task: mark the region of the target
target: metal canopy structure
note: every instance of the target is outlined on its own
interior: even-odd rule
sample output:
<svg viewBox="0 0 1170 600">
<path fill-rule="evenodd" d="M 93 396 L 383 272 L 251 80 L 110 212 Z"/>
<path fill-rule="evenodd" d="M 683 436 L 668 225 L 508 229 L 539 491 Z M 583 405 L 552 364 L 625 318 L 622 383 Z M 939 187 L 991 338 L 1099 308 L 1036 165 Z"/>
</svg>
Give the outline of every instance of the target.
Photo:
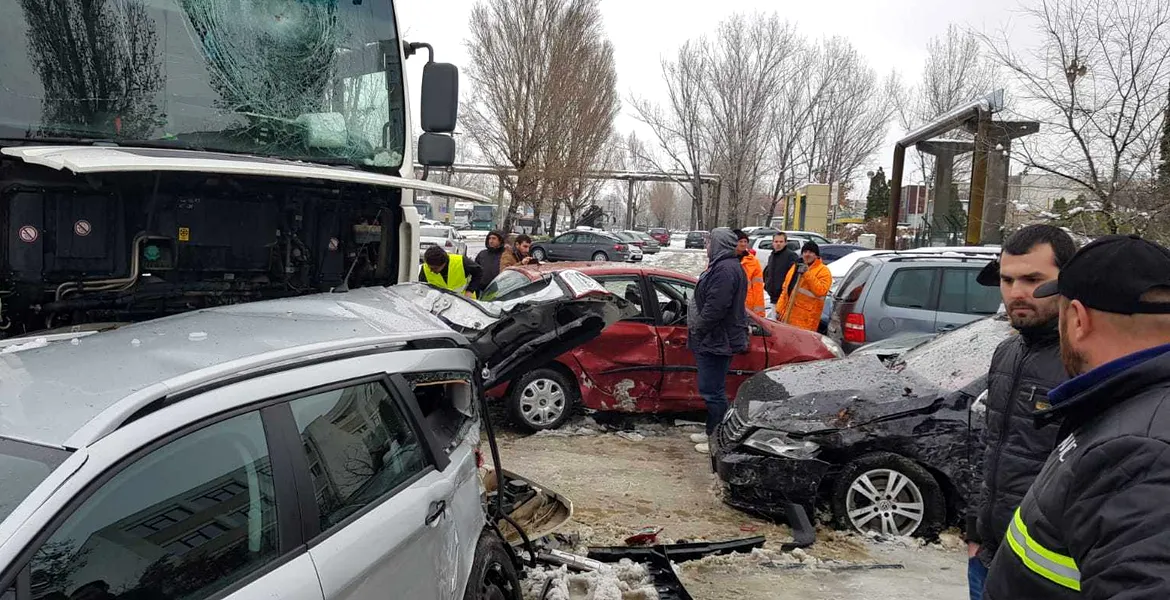
<svg viewBox="0 0 1170 600">
<path fill-rule="evenodd" d="M 618 170 L 586 170 L 579 176 L 588 179 L 623 181 L 627 182 L 627 201 L 626 212 L 627 224 L 633 220 L 633 206 L 634 184 L 640 182 L 671 182 L 681 184 L 691 184 L 696 178 L 702 183 L 716 186 L 715 198 L 719 197 L 722 175 L 715 173 L 699 173 L 696 177 L 694 174 L 682 171 L 640 171 Z M 487 175 L 501 177 L 517 175 L 517 171 L 514 167 L 468 164 L 455 164 L 449 167 L 431 168 L 431 172 L 438 172 Z M 423 165 L 415 165 L 416 172 L 423 169 Z M 539 176 L 540 172 L 536 170 L 535 175 Z"/>
<path fill-rule="evenodd" d="M 966 127 L 968 123 L 974 123 L 977 128 L 975 144 L 969 207 L 969 214 L 975 214 L 976 206 L 981 216 L 987 169 L 987 129 L 992 113 L 1001 110 L 1004 104 L 1004 90 L 1000 89 L 980 99 L 959 107 L 912 132 L 895 144 L 890 184 L 889 226 L 886 243 L 888 249 L 895 249 L 897 241 L 897 227 L 902 197 L 902 183 L 906 149 L 910 146 L 924 142 L 953 130 Z M 975 228 L 972 236 L 973 223 L 980 223 L 981 219 L 969 220 L 967 240 L 968 244 L 978 244 L 980 230 Z"/>
</svg>

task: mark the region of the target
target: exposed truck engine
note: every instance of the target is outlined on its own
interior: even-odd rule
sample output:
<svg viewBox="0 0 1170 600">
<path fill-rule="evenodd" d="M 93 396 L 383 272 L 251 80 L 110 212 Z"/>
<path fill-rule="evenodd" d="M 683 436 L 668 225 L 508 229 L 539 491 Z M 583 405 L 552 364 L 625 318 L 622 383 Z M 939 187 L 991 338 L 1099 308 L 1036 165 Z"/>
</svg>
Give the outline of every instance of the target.
<svg viewBox="0 0 1170 600">
<path fill-rule="evenodd" d="M 120 173 L 75 175 L 7 158 L 0 160 L 0 329 L 7 336 L 81 323 L 132 320 L 199 308 L 332 289 L 346 282 L 349 287 L 396 282 L 402 189 L 321 181 L 190 172 Z M 382 239 L 383 224 L 389 226 L 388 246 Z"/>
</svg>

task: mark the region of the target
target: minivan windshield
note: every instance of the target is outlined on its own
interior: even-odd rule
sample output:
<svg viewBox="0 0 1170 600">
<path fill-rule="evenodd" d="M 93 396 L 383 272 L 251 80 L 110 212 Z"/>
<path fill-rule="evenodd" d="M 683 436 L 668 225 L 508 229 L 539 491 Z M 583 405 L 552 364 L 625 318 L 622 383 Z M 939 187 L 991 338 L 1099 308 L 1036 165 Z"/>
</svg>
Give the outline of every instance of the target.
<svg viewBox="0 0 1170 600">
<path fill-rule="evenodd" d="M 16 440 L 0 437 L 0 515 L 0 522 L 4 521 L 29 494 L 58 466 L 70 455 L 67 451 Z"/>
<path fill-rule="evenodd" d="M 233 152 L 306 161 L 397 168 L 403 159 L 406 131 L 401 54 L 392 0 L 337 1 L 305 0 L 266 0 L 258 3 L 235 0 L 5 0 L 0 9 L 0 138 L 113 143 Z"/>
</svg>

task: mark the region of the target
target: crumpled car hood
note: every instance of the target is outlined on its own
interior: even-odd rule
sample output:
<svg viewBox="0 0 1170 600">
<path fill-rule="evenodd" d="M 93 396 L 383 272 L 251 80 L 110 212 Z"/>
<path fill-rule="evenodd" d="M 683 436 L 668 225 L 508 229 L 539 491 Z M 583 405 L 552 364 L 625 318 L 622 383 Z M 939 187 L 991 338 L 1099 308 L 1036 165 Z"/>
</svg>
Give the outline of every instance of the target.
<svg viewBox="0 0 1170 600">
<path fill-rule="evenodd" d="M 927 382 L 889 368 L 876 356 L 869 355 L 788 365 L 758 373 L 742 385 L 735 401 L 734 408 L 743 420 L 753 426 L 798 434 L 806 434 L 854 427 L 892 416 L 928 408 L 946 394 Z"/>
</svg>

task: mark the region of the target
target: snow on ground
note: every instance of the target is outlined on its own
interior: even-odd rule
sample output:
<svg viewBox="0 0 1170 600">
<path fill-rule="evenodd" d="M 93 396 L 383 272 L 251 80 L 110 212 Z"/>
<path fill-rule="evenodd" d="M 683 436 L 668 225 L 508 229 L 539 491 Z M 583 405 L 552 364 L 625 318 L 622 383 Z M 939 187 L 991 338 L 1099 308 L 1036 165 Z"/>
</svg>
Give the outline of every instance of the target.
<svg viewBox="0 0 1170 600">
<path fill-rule="evenodd" d="M 524 600 L 657 600 L 658 594 L 645 566 L 625 559 L 615 565 L 605 565 L 598 572 L 570 573 L 565 566 L 555 569 L 525 569 L 526 577 L 522 582 L 522 593 Z"/>
</svg>

